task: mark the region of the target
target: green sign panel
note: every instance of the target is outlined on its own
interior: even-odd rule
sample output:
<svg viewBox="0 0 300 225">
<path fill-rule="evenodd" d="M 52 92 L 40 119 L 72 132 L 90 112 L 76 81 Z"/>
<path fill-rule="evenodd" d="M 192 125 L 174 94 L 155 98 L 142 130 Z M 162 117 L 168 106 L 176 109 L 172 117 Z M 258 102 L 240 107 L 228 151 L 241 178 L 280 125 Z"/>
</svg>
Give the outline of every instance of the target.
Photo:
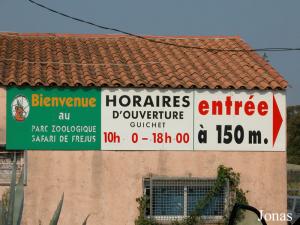
<svg viewBox="0 0 300 225">
<path fill-rule="evenodd" d="M 12 150 L 25 150 L 23 149 L 33 150 L 100 150 L 101 106 L 101 93 L 99 89 L 69 88 L 39 88 L 17 87 L 11 87 L 7 89 L 7 149 Z"/>
</svg>

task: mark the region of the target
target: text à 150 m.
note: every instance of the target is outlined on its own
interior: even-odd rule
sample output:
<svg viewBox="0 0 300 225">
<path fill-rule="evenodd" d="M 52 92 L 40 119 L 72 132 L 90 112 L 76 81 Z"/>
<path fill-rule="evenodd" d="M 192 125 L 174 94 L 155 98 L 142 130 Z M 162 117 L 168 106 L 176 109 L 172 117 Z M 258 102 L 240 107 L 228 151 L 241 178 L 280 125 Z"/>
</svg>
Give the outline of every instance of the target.
<svg viewBox="0 0 300 225">
<path fill-rule="evenodd" d="M 264 144 L 268 144 L 268 139 L 262 137 L 262 132 L 259 130 L 251 130 L 245 131 L 244 127 L 241 125 L 235 125 L 237 126 L 229 125 L 216 125 L 217 136 L 217 140 L 218 144 L 229 144 L 233 143 L 237 144 L 241 144 L 246 141 L 249 144 L 262 144 L 262 140 Z M 199 142 L 201 141 L 199 138 L 202 138 L 198 135 Z"/>
</svg>

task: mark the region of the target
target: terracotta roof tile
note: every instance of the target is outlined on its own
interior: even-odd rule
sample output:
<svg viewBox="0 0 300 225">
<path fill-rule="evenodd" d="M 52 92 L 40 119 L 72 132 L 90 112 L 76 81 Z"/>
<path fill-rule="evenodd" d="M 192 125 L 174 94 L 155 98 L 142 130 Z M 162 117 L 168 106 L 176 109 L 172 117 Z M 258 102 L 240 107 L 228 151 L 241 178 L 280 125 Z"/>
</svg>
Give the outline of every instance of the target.
<svg viewBox="0 0 300 225">
<path fill-rule="evenodd" d="M 168 46 L 122 35 L 83 35 L 61 34 L 36 34 L 0 33 L 0 85 L 64 86 L 140 87 L 183 88 L 230 88 L 239 89 L 243 88 L 252 89 L 284 89 L 288 86 L 287 81 L 261 57 L 256 52 L 239 52 L 209 51 Z M 172 37 L 151 36 L 147 38 L 183 45 L 219 49 L 251 49 L 249 45 L 240 38 L 227 36 L 221 37 L 206 37 L 196 36 L 182 37 L 178 36 Z"/>
</svg>

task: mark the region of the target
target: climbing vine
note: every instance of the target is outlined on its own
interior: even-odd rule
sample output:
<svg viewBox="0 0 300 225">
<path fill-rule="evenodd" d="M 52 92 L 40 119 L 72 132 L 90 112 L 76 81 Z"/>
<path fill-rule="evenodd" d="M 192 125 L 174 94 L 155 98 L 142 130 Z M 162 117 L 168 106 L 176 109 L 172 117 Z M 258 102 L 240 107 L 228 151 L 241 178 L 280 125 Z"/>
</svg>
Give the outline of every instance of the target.
<svg viewBox="0 0 300 225">
<path fill-rule="evenodd" d="M 246 196 L 247 192 L 242 190 L 239 186 L 240 182 L 240 174 L 235 172 L 234 172 L 232 168 L 225 167 L 223 164 L 218 167 L 218 173 L 216 181 L 212 189 L 208 192 L 206 196 L 197 203 L 194 211 L 188 216 L 181 220 L 172 221 L 171 224 L 174 225 L 194 225 L 203 224 L 203 221 L 201 217 L 203 211 L 208 205 L 214 197 L 218 195 L 222 190 L 227 181 L 229 183 L 231 200 L 228 205 L 227 209 L 231 210 L 234 204 L 238 203 L 247 205 L 248 203 Z M 135 221 L 135 225 L 161 225 L 161 223 L 152 218 L 146 217 L 146 211 L 148 207 L 149 209 L 150 204 L 150 200 L 148 196 L 144 195 L 143 197 L 137 198 L 139 214 Z M 223 222 L 225 225 L 228 220 L 229 212 L 224 212 Z"/>
</svg>

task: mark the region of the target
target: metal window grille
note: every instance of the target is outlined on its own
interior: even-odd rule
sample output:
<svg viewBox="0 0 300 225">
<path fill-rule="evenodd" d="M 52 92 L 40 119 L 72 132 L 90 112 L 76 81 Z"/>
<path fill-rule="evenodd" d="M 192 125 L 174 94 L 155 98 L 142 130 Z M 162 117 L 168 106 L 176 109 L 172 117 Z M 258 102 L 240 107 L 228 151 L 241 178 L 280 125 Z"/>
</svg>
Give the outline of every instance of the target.
<svg viewBox="0 0 300 225">
<path fill-rule="evenodd" d="M 0 185 L 9 185 L 11 180 L 12 171 L 14 154 L 16 154 L 17 166 L 17 171 L 16 169 L 17 177 L 18 178 L 19 178 L 22 170 L 23 169 L 25 174 L 24 179 L 24 184 L 26 184 L 27 177 L 26 168 L 26 153 L 23 151 L 8 151 L 0 150 Z"/>
<path fill-rule="evenodd" d="M 144 193 L 149 200 L 149 206 L 146 210 L 146 215 L 159 220 L 180 220 L 190 215 L 195 209 L 198 202 L 204 199 L 204 198 L 212 189 L 216 181 L 215 179 L 185 178 L 170 178 L 153 177 L 144 179 Z M 226 209 L 227 199 L 229 196 L 229 188 L 227 184 L 206 206 L 201 213 L 202 219 L 214 221 L 217 220 L 222 219 Z"/>
</svg>

